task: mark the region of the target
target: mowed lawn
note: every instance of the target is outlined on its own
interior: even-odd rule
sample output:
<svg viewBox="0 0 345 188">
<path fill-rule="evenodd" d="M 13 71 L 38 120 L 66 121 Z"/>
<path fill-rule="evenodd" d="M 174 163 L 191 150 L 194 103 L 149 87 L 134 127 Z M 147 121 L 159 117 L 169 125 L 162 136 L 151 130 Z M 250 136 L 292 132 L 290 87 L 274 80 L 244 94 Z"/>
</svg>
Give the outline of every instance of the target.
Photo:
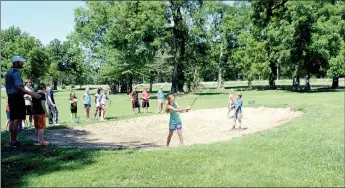
<svg viewBox="0 0 345 188">
<path fill-rule="evenodd" d="M 41 187 L 54 186 L 65 186 L 69 187 L 92 186 L 256 186 L 344 186 L 344 90 L 338 90 L 333 92 L 320 92 L 300 93 L 285 91 L 243 91 L 244 107 L 253 106 L 283 107 L 290 105 L 296 110 L 301 110 L 305 113 L 299 118 L 285 124 L 281 127 L 228 141 L 209 144 L 172 148 L 161 148 L 153 150 L 138 150 L 134 149 L 116 150 L 96 150 L 59 148 L 54 146 L 42 147 L 30 145 L 32 141 L 25 141 L 21 135 L 20 139 L 29 145 L 22 148 L 13 149 L 6 146 L 8 138 L 7 133 L 2 132 L 2 153 L 1 172 L 2 186 L 37 186 Z M 199 109 L 225 107 L 227 103 L 227 91 L 211 91 L 207 90 L 196 95 L 184 95 L 176 99 L 180 106 L 188 106 L 197 96 L 198 99 L 192 109 Z M 124 95 L 110 95 L 113 101 L 108 112 L 109 121 L 154 114 L 133 114 L 128 96 Z M 57 92 L 56 97 L 61 121 L 68 127 L 98 122 L 94 121 L 78 124 L 70 122 L 68 92 Z M 151 102 L 150 112 L 156 112 L 156 99 Z M 83 119 L 83 112 L 82 103 L 79 103 L 78 115 Z M 82 96 L 83 91 L 77 91 L 78 99 Z M 33 134 L 30 129 L 23 134 Z M 2 99 L 2 109 L 4 109 L 4 99 Z M 248 100 L 256 103 L 249 105 Z M 4 118 L 4 112 L 0 112 Z"/>
</svg>

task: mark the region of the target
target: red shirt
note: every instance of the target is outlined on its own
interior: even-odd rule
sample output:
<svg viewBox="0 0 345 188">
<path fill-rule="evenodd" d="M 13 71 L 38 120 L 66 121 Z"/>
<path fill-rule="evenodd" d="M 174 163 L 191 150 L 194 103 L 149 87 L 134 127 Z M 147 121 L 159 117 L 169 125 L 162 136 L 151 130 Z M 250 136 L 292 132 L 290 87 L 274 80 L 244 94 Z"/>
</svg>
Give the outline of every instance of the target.
<svg viewBox="0 0 345 188">
<path fill-rule="evenodd" d="M 150 95 L 149 92 L 143 91 L 142 94 L 143 101 L 148 102 L 149 102 Z"/>
</svg>

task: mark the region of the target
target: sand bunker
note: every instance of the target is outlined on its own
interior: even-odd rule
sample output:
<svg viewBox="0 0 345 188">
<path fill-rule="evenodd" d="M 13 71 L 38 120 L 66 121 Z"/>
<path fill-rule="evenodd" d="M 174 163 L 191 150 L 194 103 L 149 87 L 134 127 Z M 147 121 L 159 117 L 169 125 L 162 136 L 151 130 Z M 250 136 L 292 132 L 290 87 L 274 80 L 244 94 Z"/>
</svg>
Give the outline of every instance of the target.
<svg viewBox="0 0 345 188">
<path fill-rule="evenodd" d="M 46 138 L 49 142 L 60 146 L 75 147 L 112 148 L 148 148 L 165 146 L 168 129 L 169 114 L 160 114 L 158 115 L 148 116 L 125 120 L 109 122 L 99 123 L 92 125 L 82 126 L 71 129 L 59 129 L 46 131 Z M 227 140 L 249 134 L 276 127 L 303 114 L 300 112 L 295 112 L 290 110 L 290 108 L 261 108 L 244 108 L 243 113 L 243 121 L 242 128 L 247 128 L 244 130 L 234 130 L 230 131 L 232 124 L 232 119 L 227 118 L 227 108 L 208 109 L 191 111 L 188 113 L 181 113 L 183 124 L 183 130 L 185 145 L 208 143 Z M 178 135 L 175 133 L 172 138 L 171 142 L 171 146 L 175 146 L 179 145 Z"/>
</svg>

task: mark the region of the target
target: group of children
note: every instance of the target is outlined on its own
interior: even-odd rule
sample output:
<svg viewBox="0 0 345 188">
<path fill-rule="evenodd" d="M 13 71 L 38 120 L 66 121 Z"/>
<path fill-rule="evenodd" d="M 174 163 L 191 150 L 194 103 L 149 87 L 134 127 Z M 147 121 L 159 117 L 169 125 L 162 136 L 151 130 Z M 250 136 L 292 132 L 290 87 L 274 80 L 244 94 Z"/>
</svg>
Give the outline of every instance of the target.
<svg viewBox="0 0 345 188">
<path fill-rule="evenodd" d="M 130 92 L 129 96 L 131 99 L 133 112 L 135 112 L 135 108 L 138 108 L 138 113 L 141 113 L 140 107 L 139 98 L 136 85 L 134 86 L 131 93 Z M 142 110 L 143 112 L 146 111 L 146 114 L 148 112 L 150 96 L 150 94 L 147 87 L 144 87 L 144 89 L 141 94 L 142 104 Z M 163 108 L 163 106 L 165 99 L 165 95 L 162 89 L 164 88 L 161 85 L 157 93 L 158 109 L 157 113 L 161 113 Z"/>
<path fill-rule="evenodd" d="M 105 120 L 106 108 L 106 100 L 109 100 L 111 103 L 111 99 L 107 96 L 107 91 L 102 88 L 98 88 L 96 93 L 95 96 L 94 101 L 96 108 L 95 106 L 95 111 L 93 119 L 95 119 L 99 118 L 99 119 L 103 121 Z M 90 92 L 89 88 L 86 88 L 84 94 L 81 99 L 83 101 L 85 112 L 86 121 L 90 120 L 90 119 L 91 97 L 89 92 Z M 71 92 L 70 99 L 71 106 L 72 122 L 78 122 L 77 115 L 77 98 L 74 92 Z M 98 113 L 98 117 L 97 116 Z"/>
</svg>

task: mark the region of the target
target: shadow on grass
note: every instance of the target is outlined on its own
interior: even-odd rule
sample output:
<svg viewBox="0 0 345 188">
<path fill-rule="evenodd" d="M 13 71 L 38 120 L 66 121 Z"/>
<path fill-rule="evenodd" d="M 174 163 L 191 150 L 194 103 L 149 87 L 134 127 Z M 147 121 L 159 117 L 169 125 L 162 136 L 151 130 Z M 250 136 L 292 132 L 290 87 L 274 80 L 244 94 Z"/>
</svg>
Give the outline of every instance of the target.
<svg viewBox="0 0 345 188">
<path fill-rule="evenodd" d="M 1 148 L 1 187 L 23 187 L 27 186 L 27 183 L 23 177 L 24 176 L 29 176 L 33 177 L 37 176 L 44 175 L 58 171 L 68 171 L 83 168 L 88 165 L 91 165 L 94 161 L 94 154 L 88 150 L 72 149 L 62 149 L 55 146 L 34 146 L 30 141 L 20 138 L 20 139 L 24 146 L 16 148 L 8 147 L 6 144 L 8 140 L 8 133 L 5 131 L 1 133 L 1 142 L 2 140 Z"/>
<path fill-rule="evenodd" d="M 7 146 L 8 138 L 8 132 L 6 131 L 1 132 L 1 187 L 24 187 L 28 186 L 28 182 L 26 182 L 26 177 L 34 178 L 36 176 L 45 175 L 60 171 L 71 171 L 84 168 L 93 164 L 97 155 L 97 151 L 106 149 L 109 150 L 122 150 L 128 154 L 132 153 L 137 149 L 159 147 L 159 146 L 152 143 L 143 143 L 138 140 L 134 140 L 130 142 L 124 142 L 110 143 L 100 142 L 95 139 L 88 139 L 87 136 L 91 133 L 81 130 L 77 130 L 64 126 L 55 126 L 51 127 L 48 127 L 45 133 L 45 139 L 50 142 L 50 146 L 37 146 L 33 145 L 34 129 L 28 129 L 19 135 L 19 140 L 23 145 L 23 146 L 15 148 Z"/>
</svg>

